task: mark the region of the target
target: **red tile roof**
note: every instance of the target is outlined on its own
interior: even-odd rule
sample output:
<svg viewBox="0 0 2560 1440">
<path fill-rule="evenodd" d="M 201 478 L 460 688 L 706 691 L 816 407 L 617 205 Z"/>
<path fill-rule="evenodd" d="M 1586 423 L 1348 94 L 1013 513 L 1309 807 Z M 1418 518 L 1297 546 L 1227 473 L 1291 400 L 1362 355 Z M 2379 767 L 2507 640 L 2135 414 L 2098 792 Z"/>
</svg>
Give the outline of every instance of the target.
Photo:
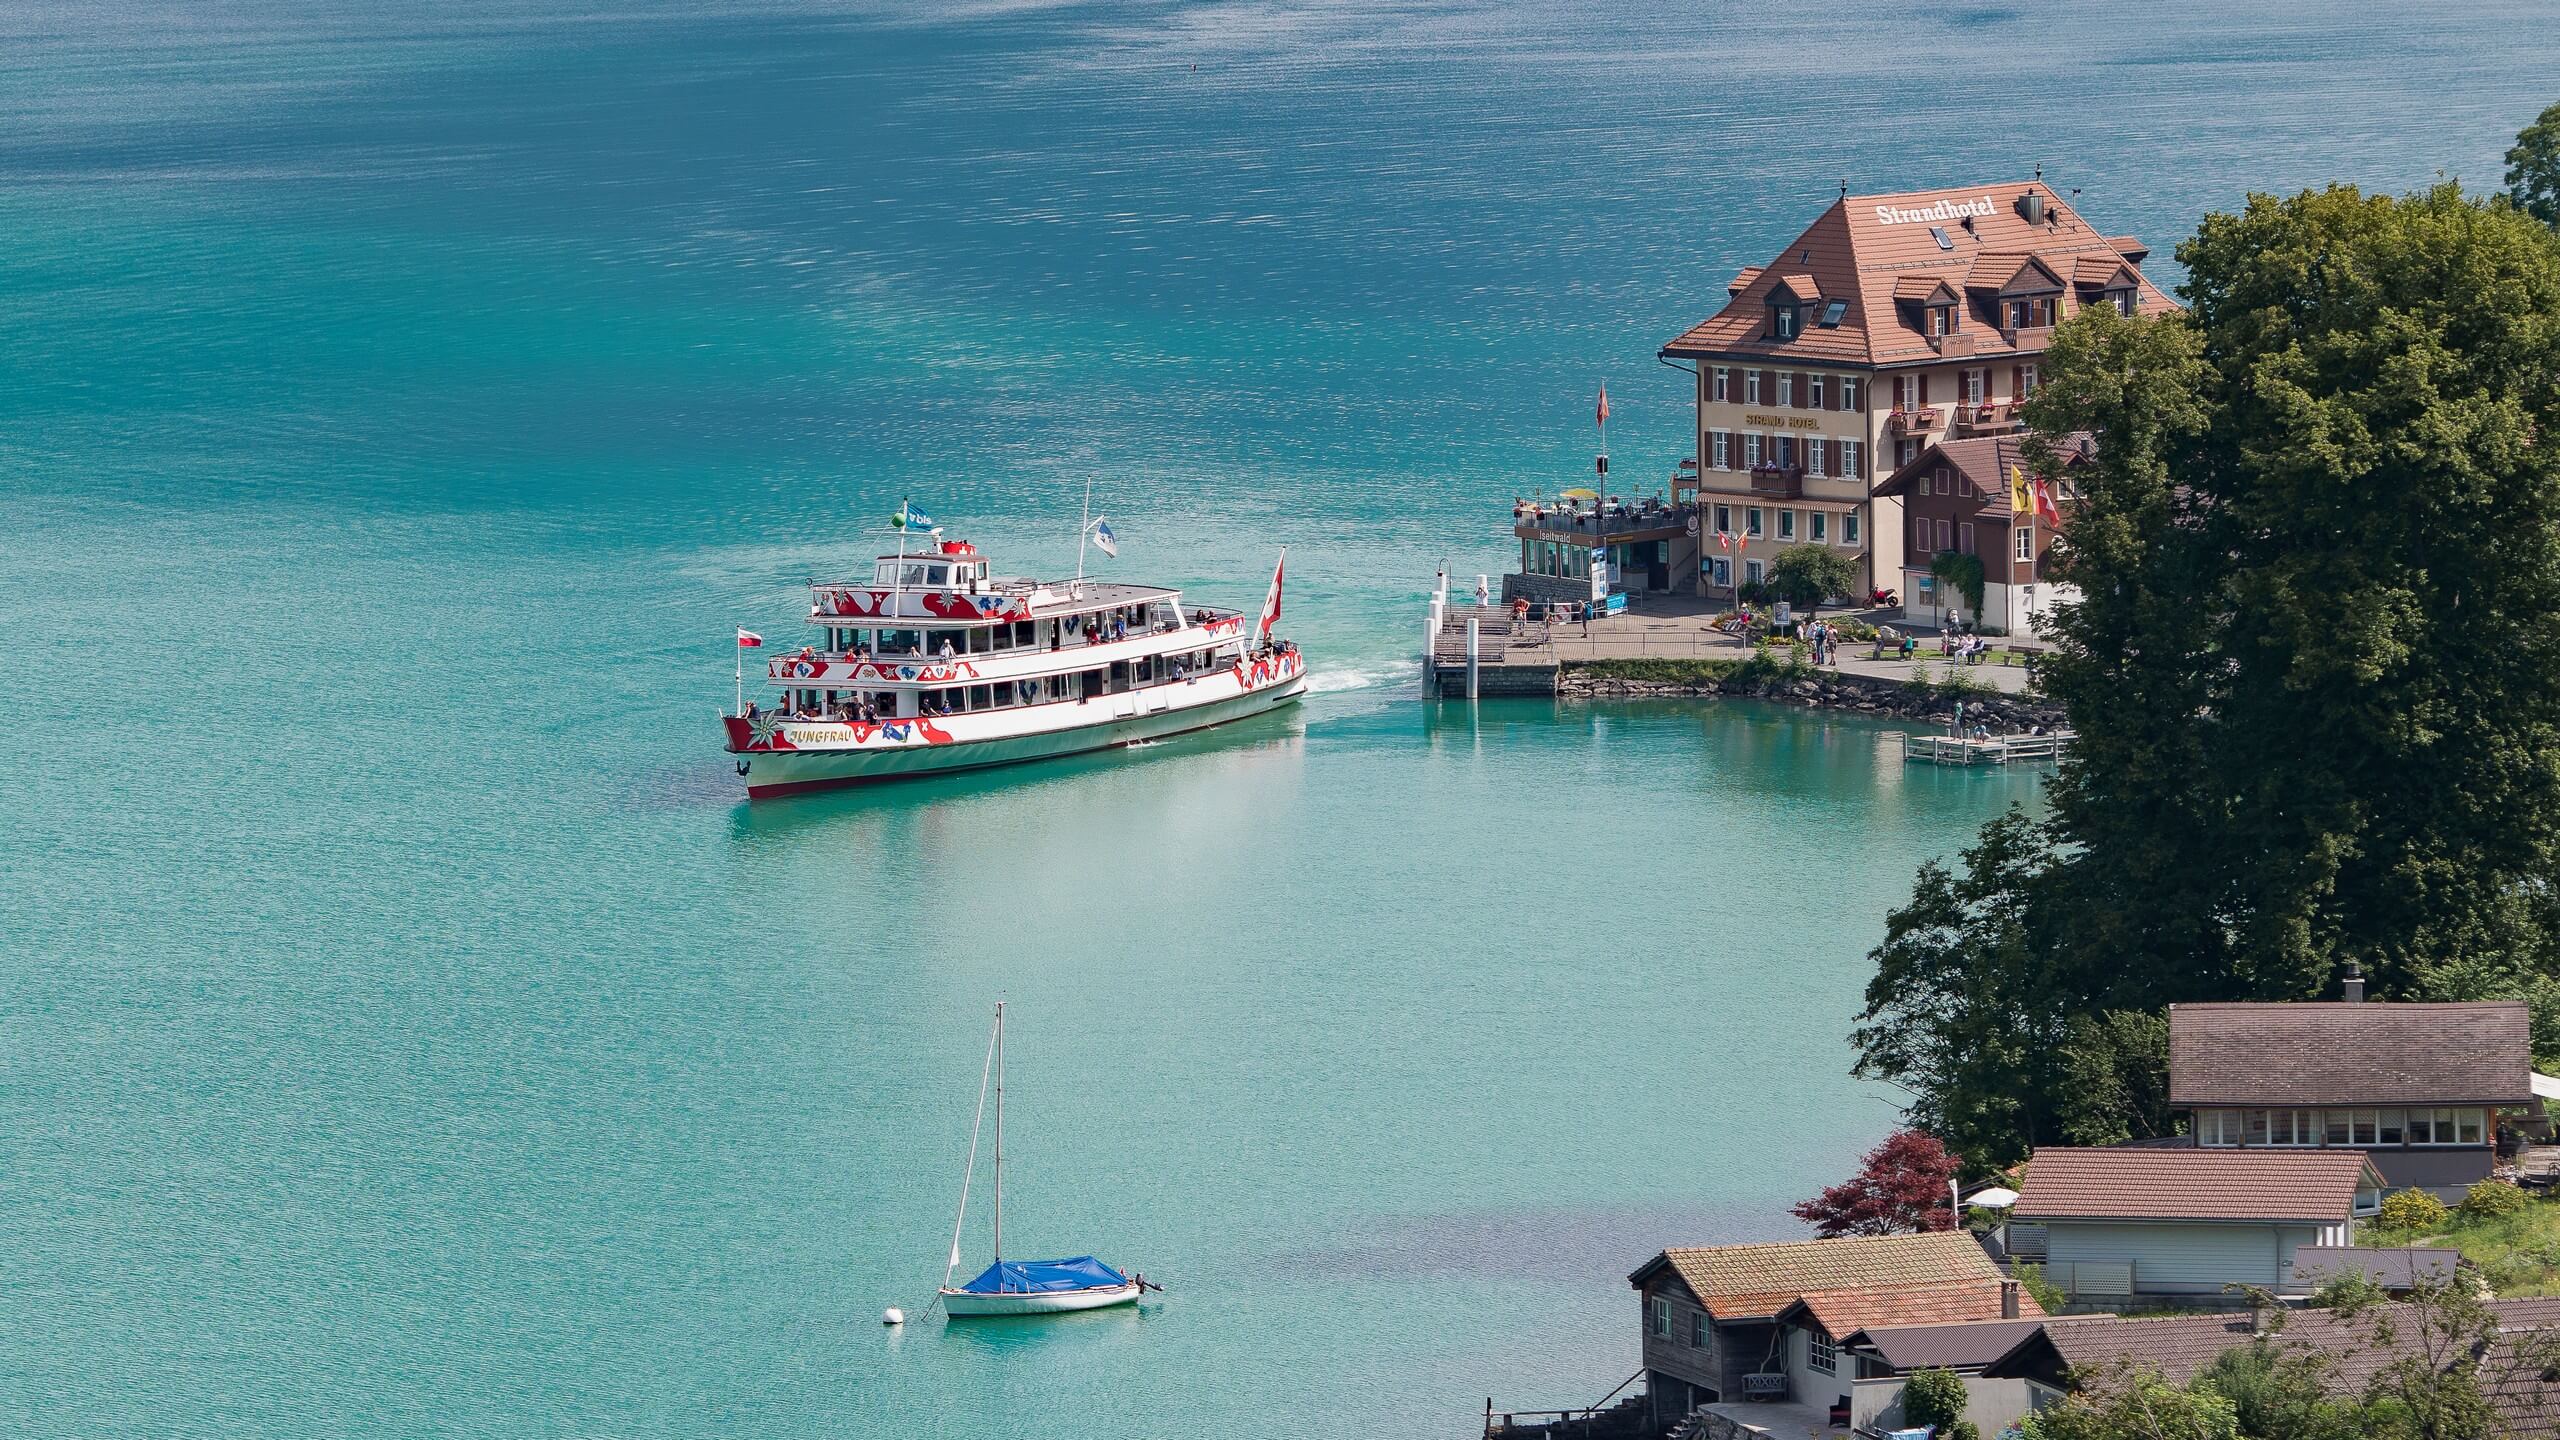
<svg viewBox="0 0 2560 1440">
<path fill-rule="evenodd" d="M 1777 282 L 1767 269 L 1745 269 L 1724 308 L 1663 347 L 1664 355 L 1883 366 L 1969 356 L 1994 357 L 2039 353 L 2046 343 L 2046 331 L 2021 331 L 2014 345 L 1978 314 L 1965 315 L 1953 344 L 1940 348 L 1906 321 L 1897 302 L 1924 299 L 1936 281 L 1961 288 L 1984 257 L 1999 254 L 2017 261 L 1999 283 L 2006 284 L 2031 258 L 2054 276 L 2075 275 L 2084 256 L 2123 264 L 2127 246 L 2141 254 L 2139 241 L 2101 236 L 2040 181 L 1892 195 L 1847 197 L 1833 203 L 1771 264 L 1811 278 L 1826 298 L 1848 301 L 1845 317 L 1836 329 L 1807 323 L 1791 341 L 1770 339 L 1765 305 Z M 2175 310 L 2175 303 L 2136 270 L 2138 305 L 2145 314 Z M 2031 192 L 2041 199 L 2047 218 L 2031 225 L 2016 203 Z M 1947 234 L 1954 248 L 1941 250 L 1930 232 L 1933 226 Z"/>
<path fill-rule="evenodd" d="M 1780 1312 L 1782 1322 L 1809 1315 L 1829 1335 L 1841 1338 L 1869 1328 L 1946 1324 L 2002 1318 L 2002 1283 L 1997 1279 L 1969 1279 L 1914 1286 L 1879 1286 L 1811 1292 Z M 2020 1317 L 2036 1317 L 2044 1313 L 2030 1294 L 2018 1296 Z"/>
<path fill-rule="evenodd" d="M 2170 1103 L 2183 1109 L 2201 1105 L 2527 1105 L 2532 1104 L 2528 1009 L 2522 1000 L 2437 1004 L 2328 1002 L 2184 1004 L 2170 1006 Z"/>
<path fill-rule="evenodd" d="M 2002 1274 L 1975 1238 L 1961 1231 L 1922 1234 L 1841 1238 L 1780 1243 L 1668 1249 L 1628 1277 L 1640 1288 L 1661 1268 L 1668 1266 L 1703 1307 L 1722 1319 L 1772 1316 L 1809 1293 L 1860 1289 L 1932 1287 L 1955 1282 L 1988 1282 L 1993 1296 L 1992 1314 L 1997 1314 L 1997 1286 Z"/>
<path fill-rule="evenodd" d="M 2351 1218 L 2358 1188 L 2380 1183 L 2362 1150 L 2050 1148 L 2034 1152 L 2012 1214 L 2022 1220 L 2074 1218 L 2103 1219 L 2345 1222 Z"/>
</svg>

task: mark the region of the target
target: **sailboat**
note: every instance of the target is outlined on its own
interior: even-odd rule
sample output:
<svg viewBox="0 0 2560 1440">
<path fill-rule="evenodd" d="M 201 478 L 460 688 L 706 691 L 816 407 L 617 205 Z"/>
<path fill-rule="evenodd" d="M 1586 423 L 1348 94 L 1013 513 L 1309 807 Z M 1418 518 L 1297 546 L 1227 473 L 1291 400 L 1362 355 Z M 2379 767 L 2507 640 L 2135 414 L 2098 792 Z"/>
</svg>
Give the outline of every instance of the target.
<svg viewBox="0 0 2560 1440">
<path fill-rule="evenodd" d="M 1006 1260 L 1002 1255 L 1003 1001 L 998 1003 L 973 1129 L 968 1164 L 945 1275 L 939 1294 L 947 1317 L 1032 1316 L 1103 1308 L 1135 1303 L 1147 1289 L 1162 1290 L 1140 1276 L 1125 1273 L 1090 1255 L 1050 1260 Z M 955 1288 L 950 1279 L 962 1261 L 961 1245 L 981 1125 L 985 1121 L 990 1077 L 995 1098 L 993 1262 L 975 1278 Z"/>
</svg>

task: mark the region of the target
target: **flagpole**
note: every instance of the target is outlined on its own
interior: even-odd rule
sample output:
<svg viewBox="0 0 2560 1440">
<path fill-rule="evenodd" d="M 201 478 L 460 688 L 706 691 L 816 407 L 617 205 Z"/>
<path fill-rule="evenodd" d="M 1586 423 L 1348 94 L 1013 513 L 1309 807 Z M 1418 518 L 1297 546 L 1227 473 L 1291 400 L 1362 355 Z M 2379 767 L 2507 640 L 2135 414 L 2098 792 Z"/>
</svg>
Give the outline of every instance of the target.
<svg viewBox="0 0 2560 1440">
<path fill-rule="evenodd" d="M 734 712 L 743 717 L 743 642 L 733 643 L 733 651 L 736 673 L 735 677 L 736 689 Z"/>
<path fill-rule="evenodd" d="M 895 526 L 900 536 L 899 563 L 893 575 L 893 593 L 889 613 L 894 621 L 901 618 L 904 565 L 909 529 L 909 516 L 910 498 L 903 495 Z M 917 644 L 917 654 L 922 654 L 922 637 L 920 632 Z"/>
<path fill-rule="evenodd" d="M 1091 527 L 1090 502 L 1092 481 L 1089 475 L 1084 494 L 1083 509 L 1079 535 L 1079 552 L 1075 594 L 1081 598 L 1085 567 L 1085 553 Z"/>
</svg>

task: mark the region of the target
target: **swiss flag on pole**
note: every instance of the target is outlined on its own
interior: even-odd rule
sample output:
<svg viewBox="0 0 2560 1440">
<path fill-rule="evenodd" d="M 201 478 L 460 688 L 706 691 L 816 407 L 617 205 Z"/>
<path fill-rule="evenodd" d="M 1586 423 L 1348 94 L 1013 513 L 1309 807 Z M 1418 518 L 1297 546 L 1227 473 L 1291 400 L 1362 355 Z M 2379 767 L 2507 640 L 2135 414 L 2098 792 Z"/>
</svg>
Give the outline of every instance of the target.
<svg viewBox="0 0 2560 1440">
<path fill-rule="evenodd" d="M 751 648 L 760 647 L 763 643 L 762 637 L 758 634 L 740 628 L 737 632 L 737 645 L 741 648 Z"/>
<path fill-rule="evenodd" d="M 2032 495 L 2035 513 L 2047 526 L 2060 527 L 2061 517 L 2054 500 L 2052 487 L 2048 481 L 2040 478 L 2033 481 Z"/>
<path fill-rule="evenodd" d="M 1275 567 L 1270 587 L 1258 622 L 1256 634 L 1257 642 L 1267 640 L 1273 627 L 1280 617 L 1282 608 L 1283 578 L 1285 563 L 1285 547 L 1283 547 Z"/>
<path fill-rule="evenodd" d="M 1604 382 L 1599 391 L 1596 413 L 1597 423 L 1604 427 L 1610 415 L 1610 409 Z"/>
</svg>

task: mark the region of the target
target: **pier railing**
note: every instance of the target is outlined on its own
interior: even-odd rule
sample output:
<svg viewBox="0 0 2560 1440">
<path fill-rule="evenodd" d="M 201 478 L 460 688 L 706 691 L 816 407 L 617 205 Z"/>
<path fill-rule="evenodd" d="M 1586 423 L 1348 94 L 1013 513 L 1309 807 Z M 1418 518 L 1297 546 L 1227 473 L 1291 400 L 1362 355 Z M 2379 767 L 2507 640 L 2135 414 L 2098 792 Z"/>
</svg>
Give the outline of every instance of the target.
<svg viewBox="0 0 2560 1440">
<path fill-rule="evenodd" d="M 1482 1440 L 1605 1440 L 1610 1437 L 1643 1433 L 1641 1420 L 1642 1394 L 1624 1395 L 1646 1374 L 1641 1368 L 1592 1405 L 1570 1409 L 1497 1411 L 1491 1398 L 1486 1400 Z"/>
</svg>

